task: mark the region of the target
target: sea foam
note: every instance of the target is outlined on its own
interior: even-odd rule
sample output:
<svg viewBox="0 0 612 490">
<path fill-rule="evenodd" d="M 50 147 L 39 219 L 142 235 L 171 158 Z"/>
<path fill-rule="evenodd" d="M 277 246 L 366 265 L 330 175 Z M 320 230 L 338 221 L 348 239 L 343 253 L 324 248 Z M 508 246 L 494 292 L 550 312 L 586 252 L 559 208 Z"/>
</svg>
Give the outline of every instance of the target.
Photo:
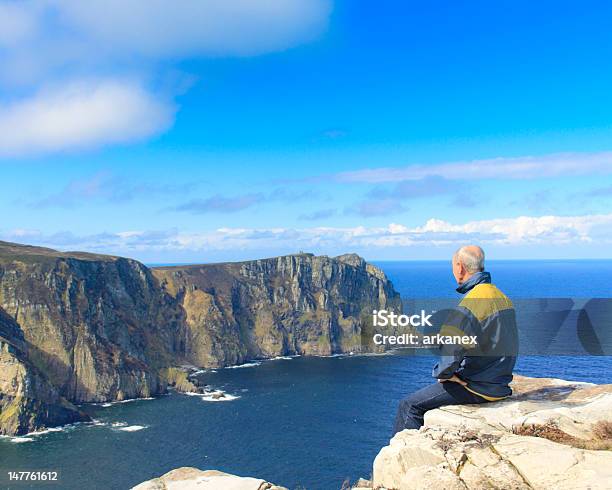
<svg viewBox="0 0 612 490">
<path fill-rule="evenodd" d="M 242 368 L 255 367 L 261 365 L 261 361 L 255 361 L 253 362 L 249 362 L 242 364 L 238 365 L 228 366 L 224 369 L 235 369 Z"/>
<path fill-rule="evenodd" d="M 124 431 L 127 432 L 133 432 L 142 430 L 147 428 L 147 426 L 137 425 L 131 425 L 133 426 L 128 426 L 119 428 L 118 430 Z"/>
<path fill-rule="evenodd" d="M 222 390 L 213 390 L 211 391 L 207 391 L 203 393 L 191 392 L 186 392 L 182 394 L 189 396 L 199 397 L 204 401 L 216 402 L 231 401 L 241 398 L 237 395 L 228 394 Z M 220 394 L 224 395 L 220 397 L 214 395 L 218 395 Z"/>
</svg>

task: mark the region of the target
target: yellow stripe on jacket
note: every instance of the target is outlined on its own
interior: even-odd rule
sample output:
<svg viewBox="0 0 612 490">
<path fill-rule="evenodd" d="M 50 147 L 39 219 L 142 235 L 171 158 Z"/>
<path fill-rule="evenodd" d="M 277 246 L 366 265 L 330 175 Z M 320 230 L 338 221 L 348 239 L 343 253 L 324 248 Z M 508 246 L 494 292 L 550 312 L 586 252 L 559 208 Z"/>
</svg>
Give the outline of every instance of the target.
<svg viewBox="0 0 612 490">
<path fill-rule="evenodd" d="M 513 308 L 511 300 L 493 284 L 484 283 L 476 285 L 465 297 L 459 304 L 467 309 L 481 322 L 490 316 L 500 311 Z"/>
</svg>

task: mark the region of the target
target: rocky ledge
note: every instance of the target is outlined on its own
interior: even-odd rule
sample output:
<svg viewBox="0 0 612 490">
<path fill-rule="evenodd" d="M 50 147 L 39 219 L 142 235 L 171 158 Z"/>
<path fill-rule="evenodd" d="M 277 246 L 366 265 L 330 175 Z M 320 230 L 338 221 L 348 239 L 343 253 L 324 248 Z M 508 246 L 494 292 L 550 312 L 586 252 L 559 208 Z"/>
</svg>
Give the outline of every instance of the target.
<svg viewBox="0 0 612 490">
<path fill-rule="evenodd" d="M 419 430 L 405 430 L 397 434 L 380 452 L 374 461 L 373 476 L 370 488 L 403 490 L 441 488 L 448 490 L 457 489 L 612 489 L 612 385 L 597 385 L 546 378 L 528 378 L 516 375 L 513 385 L 514 394 L 509 400 L 477 406 L 453 406 L 431 411 L 426 414 L 424 427 Z"/>
<path fill-rule="evenodd" d="M 288 490 L 284 487 L 280 487 L 261 479 L 246 477 L 241 477 L 214 470 L 203 471 L 192 467 L 183 467 L 171 471 L 158 478 L 144 482 L 132 488 L 132 490 L 219 490 Z"/>
</svg>

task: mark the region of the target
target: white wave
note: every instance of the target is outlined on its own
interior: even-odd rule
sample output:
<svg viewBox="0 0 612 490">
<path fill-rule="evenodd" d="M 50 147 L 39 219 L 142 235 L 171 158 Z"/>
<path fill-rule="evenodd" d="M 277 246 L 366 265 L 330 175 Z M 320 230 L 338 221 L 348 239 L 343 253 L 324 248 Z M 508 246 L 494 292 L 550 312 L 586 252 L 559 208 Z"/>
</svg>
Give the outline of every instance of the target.
<svg viewBox="0 0 612 490">
<path fill-rule="evenodd" d="M 207 372 L 207 370 L 203 369 L 197 369 L 189 374 L 188 377 L 194 377 Z"/>
<path fill-rule="evenodd" d="M 261 361 L 255 361 L 253 362 L 249 362 L 242 364 L 238 365 L 228 366 L 224 369 L 231 369 L 244 368 L 253 367 L 261 365 Z"/>
<path fill-rule="evenodd" d="M 378 353 L 374 352 L 354 352 L 352 351 L 348 353 L 339 353 L 328 355 L 313 355 L 309 357 L 326 358 L 341 358 L 339 359 L 358 357 L 373 357 L 393 355 L 395 351 L 389 350 L 387 351 Z"/>
<path fill-rule="evenodd" d="M 351 355 L 347 353 L 335 353 L 337 354 L 325 355 L 318 355 L 314 354 L 309 356 L 309 357 L 324 358 L 341 358 L 348 357 Z"/>
<path fill-rule="evenodd" d="M 52 427 L 31 432 L 23 436 L 0 436 L 0 439 L 6 439 L 10 442 L 15 443 L 22 443 L 36 441 L 39 436 L 51 433 L 69 431 L 74 429 L 80 425 L 92 427 L 106 427 L 117 430 L 129 432 L 138 431 L 147 428 L 147 426 L 139 425 L 134 425 L 130 426 L 127 422 L 108 422 L 97 419 L 93 419 L 89 422 L 77 422 L 59 427 Z M 203 396 L 200 393 L 199 396 Z"/>
<path fill-rule="evenodd" d="M 30 432 L 22 436 L 0 436 L 0 438 L 7 438 L 16 443 L 23 442 L 27 442 L 34 441 L 37 436 L 58 432 L 64 432 L 69 431 L 74 429 L 80 425 L 87 425 L 92 424 L 89 422 L 74 422 L 76 423 L 68 424 L 62 426 L 46 428 Z"/>
<path fill-rule="evenodd" d="M 70 424 L 59 427 L 53 427 L 31 432 L 26 435 L 29 436 L 37 436 L 50 433 L 56 432 L 60 432 L 69 430 L 74 429 L 76 424 Z"/>
<path fill-rule="evenodd" d="M 118 400 L 109 402 L 99 403 L 91 403 L 90 405 L 96 406 L 100 406 L 106 408 L 110 407 L 117 404 L 129 403 L 139 401 L 148 401 L 153 400 L 156 398 L 154 397 L 144 397 L 142 398 L 133 398 L 122 400 Z"/>
<path fill-rule="evenodd" d="M 207 394 L 206 394 L 201 397 L 203 401 L 217 402 L 232 401 L 240 398 L 240 396 L 223 393 L 222 397 L 215 396 L 219 392 L 215 392 Z"/>
<path fill-rule="evenodd" d="M 214 373 L 218 372 L 214 369 L 208 368 L 203 368 L 191 365 L 185 365 L 181 366 L 181 368 L 189 373 L 187 377 L 194 377 L 203 374 L 210 373 Z"/>
<path fill-rule="evenodd" d="M 142 398 L 134 398 L 117 401 L 111 402 L 109 403 L 113 404 L 117 404 L 134 402 L 139 401 L 147 401 L 156 399 L 153 397 L 144 397 Z"/>
<path fill-rule="evenodd" d="M 119 430 L 127 432 L 132 432 L 141 430 L 146 428 L 149 426 L 139 425 L 130 425 L 126 422 L 99 422 L 95 425 L 101 426 L 105 426 L 115 430 Z"/>
<path fill-rule="evenodd" d="M 90 425 L 92 427 L 111 427 L 112 425 L 111 423 L 102 421 L 100 420 L 93 420 L 92 422 L 87 425 Z"/>
<path fill-rule="evenodd" d="M 209 401 L 213 402 L 222 401 L 231 401 L 241 398 L 237 395 L 228 394 L 222 390 L 208 390 L 203 393 L 192 392 L 188 392 L 182 393 L 188 396 L 193 396 L 201 398 L 204 401 Z M 247 390 L 241 390 L 244 391 L 249 391 Z"/>
<path fill-rule="evenodd" d="M 133 432 L 142 430 L 147 428 L 147 426 L 137 425 L 134 425 L 130 426 L 121 427 L 117 430 L 119 430 L 127 432 Z"/>
<path fill-rule="evenodd" d="M 354 355 L 354 357 L 374 357 L 385 356 L 394 355 L 395 353 L 394 351 L 390 350 L 382 352 L 377 353 L 373 352 L 359 353 Z"/>
<path fill-rule="evenodd" d="M 260 365 L 264 362 L 272 361 L 277 360 L 289 360 L 302 356 L 299 354 L 294 354 L 296 355 L 277 356 L 270 358 L 263 359 L 259 360 L 254 360 L 238 365 L 226 366 L 225 369 L 235 369 L 240 368 L 255 367 Z M 210 370 L 214 373 L 218 371 Z M 323 357 L 329 357 L 327 356 L 320 356 Z"/>
<path fill-rule="evenodd" d="M 374 356 L 392 355 L 393 351 L 389 350 L 381 353 L 361 352 L 352 351 L 344 353 L 337 353 L 329 355 L 317 355 L 315 354 L 309 355 L 306 357 L 325 358 L 346 358 L 351 357 Z M 303 356 L 299 354 L 294 355 L 280 356 L 260 360 L 247 362 L 243 364 L 228 366 L 224 369 L 233 369 L 260 366 L 264 362 L 278 360 L 289 360 Z M 216 372 L 214 369 L 208 372 Z"/>
</svg>

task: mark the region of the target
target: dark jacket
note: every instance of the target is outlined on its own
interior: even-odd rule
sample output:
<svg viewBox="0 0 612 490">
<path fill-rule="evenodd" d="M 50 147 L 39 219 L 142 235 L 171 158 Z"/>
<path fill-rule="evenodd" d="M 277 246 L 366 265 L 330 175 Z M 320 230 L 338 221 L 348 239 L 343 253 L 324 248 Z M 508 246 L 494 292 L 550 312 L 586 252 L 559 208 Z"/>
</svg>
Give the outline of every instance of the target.
<svg viewBox="0 0 612 490">
<path fill-rule="evenodd" d="M 491 282 L 490 273 L 479 271 L 458 287 L 457 291 L 466 295 L 455 310 L 450 313 L 440 331 L 442 335 L 477 336 L 477 345 L 449 345 L 442 347 L 440 362 L 434 366 L 432 375 L 439 379 L 447 379 L 455 375 L 467 382 L 466 389 L 488 400 L 494 400 L 504 398 L 513 394 L 509 384 L 512 380 L 518 349 L 518 335 L 514 308 L 512 302 L 496 287 Z"/>
</svg>

